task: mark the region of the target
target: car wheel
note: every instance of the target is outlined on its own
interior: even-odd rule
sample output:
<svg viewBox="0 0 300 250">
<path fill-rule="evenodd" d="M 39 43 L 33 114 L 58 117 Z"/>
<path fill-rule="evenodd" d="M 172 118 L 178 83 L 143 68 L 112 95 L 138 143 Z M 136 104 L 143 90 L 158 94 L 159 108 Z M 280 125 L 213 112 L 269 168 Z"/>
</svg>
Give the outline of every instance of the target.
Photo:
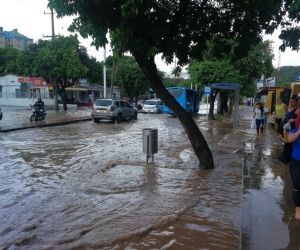
<svg viewBox="0 0 300 250">
<path fill-rule="evenodd" d="M 116 120 L 116 121 L 119 125 L 122 121 L 122 115 L 120 114 L 118 114 Z"/>
<path fill-rule="evenodd" d="M 137 120 L 137 112 L 134 112 L 133 119 L 133 120 Z"/>
<path fill-rule="evenodd" d="M 99 121 L 99 119 L 97 118 L 95 118 L 93 119 L 95 123 L 98 123 Z"/>
</svg>

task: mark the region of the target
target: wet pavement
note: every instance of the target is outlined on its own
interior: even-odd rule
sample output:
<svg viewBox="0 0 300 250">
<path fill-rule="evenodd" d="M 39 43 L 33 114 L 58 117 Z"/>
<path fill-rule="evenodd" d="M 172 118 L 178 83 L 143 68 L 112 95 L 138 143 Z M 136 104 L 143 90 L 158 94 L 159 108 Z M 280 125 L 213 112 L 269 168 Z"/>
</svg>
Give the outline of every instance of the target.
<svg viewBox="0 0 300 250">
<path fill-rule="evenodd" d="M 228 117 L 221 121 L 207 121 L 205 116 L 196 115 L 194 118 L 208 142 L 214 156 L 215 170 L 198 170 L 198 161 L 178 120 L 162 114 L 138 114 L 138 120 L 115 124 L 108 122 L 95 123 L 88 121 L 56 127 L 35 128 L 0 134 L 0 200 L 0 249 L 213 249 L 298 249 L 300 241 L 300 228 L 294 217 L 294 209 L 291 196 L 292 188 L 287 167 L 278 162 L 277 158 L 282 149 L 282 142 L 277 139 L 272 130 L 268 129 L 266 135 L 257 138 L 255 130 L 250 129 L 252 107 L 241 107 L 240 112 L 239 130 L 234 130 Z M 158 128 L 159 151 L 154 157 L 154 162 L 147 165 L 142 150 L 142 128 Z M 4 118 L 0 123 L 4 125 L 27 122 L 32 112 L 22 109 L 6 110 L 2 107 Z M 76 110 L 74 111 L 49 111 L 47 120 L 88 116 L 91 110 Z"/>
</svg>

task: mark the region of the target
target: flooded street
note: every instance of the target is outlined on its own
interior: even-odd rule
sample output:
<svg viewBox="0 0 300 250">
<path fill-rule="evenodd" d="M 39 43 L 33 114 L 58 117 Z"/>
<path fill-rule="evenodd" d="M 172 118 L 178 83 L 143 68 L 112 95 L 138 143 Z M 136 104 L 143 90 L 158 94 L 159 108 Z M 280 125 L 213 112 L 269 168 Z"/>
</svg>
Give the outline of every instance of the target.
<svg viewBox="0 0 300 250">
<path fill-rule="evenodd" d="M 207 121 L 205 117 L 198 115 L 194 118 L 208 142 L 214 156 L 215 169 L 207 171 L 198 169 L 198 161 L 178 120 L 165 115 L 138 114 L 138 121 L 130 121 L 117 124 L 106 122 L 95 123 L 91 121 L 76 123 L 58 127 L 36 128 L 0 134 L 0 200 L 0 249 L 213 249 L 239 249 L 242 242 L 242 249 L 296 249 L 300 240 L 293 237 L 289 230 L 299 235 L 299 227 L 293 218 L 292 189 L 287 169 L 276 160 L 282 145 L 269 135 L 273 132 L 269 130 L 266 139 L 256 138 L 255 131 L 250 129 L 250 110 L 246 107 L 241 111 L 240 129 L 233 130 L 231 121 Z M 154 157 L 154 163 L 146 165 L 146 156 L 142 152 L 142 132 L 143 128 L 158 128 L 158 152 Z M 4 117 L 0 125 L 28 122 L 31 112 L 23 108 L 13 110 L 2 107 Z M 47 111 L 47 120 L 64 117 L 89 116 L 91 110 L 71 110 L 64 112 Z M 266 238 L 270 238 L 271 244 L 267 245 Z M 272 224 L 275 217 L 276 231 Z M 253 200 L 259 202 L 255 208 Z M 268 206 L 268 201 L 272 202 L 272 207 Z M 278 223 L 283 226 L 278 228 Z"/>
</svg>

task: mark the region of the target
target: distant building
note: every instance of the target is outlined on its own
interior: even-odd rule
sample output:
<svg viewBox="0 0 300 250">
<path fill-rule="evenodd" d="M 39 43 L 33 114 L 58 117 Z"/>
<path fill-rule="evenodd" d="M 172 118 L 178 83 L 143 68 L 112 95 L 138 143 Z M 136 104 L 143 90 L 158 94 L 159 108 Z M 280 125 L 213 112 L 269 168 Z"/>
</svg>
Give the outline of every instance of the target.
<svg viewBox="0 0 300 250">
<path fill-rule="evenodd" d="M 3 27 L 0 27 L 0 48 L 15 48 L 21 51 L 28 49 L 28 46 L 33 43 L 33 39 L 28 38 L 25 36 L 19 33 L 18 34 L 18 29 L 14 29 L 11 31 L 3 31 Z"/>
</svg>

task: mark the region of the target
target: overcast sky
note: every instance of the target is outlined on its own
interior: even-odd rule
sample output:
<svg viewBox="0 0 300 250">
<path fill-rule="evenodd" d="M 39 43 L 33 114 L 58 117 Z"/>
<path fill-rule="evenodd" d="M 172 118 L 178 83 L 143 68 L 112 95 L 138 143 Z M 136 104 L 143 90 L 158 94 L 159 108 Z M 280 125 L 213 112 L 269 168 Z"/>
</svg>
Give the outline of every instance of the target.
<svg viewBox="0 0 300 250">
<path fill-rule="evenodd" d="M 51 14 L 44 14 L 44 12 L 49 13 L 51 12 L 47 8 L 48 0 L 0 0 L 0 25 L 4 31 L 10 31 L 14 29 L 18 29 L 18 32 L 34 40 L 35 43 L 39 39 L 51 39 L 49 38 L 44 38 L 44 36 L 51 36 L 52 31 L 51 26 Z M 288 48 L 284 53 L 281 54 L 280 66 L 300 66 L 300 60 L 299 53 L 293 52 Z M 69 16 L 68 18 L 58 19 L 55 18 L 54 23 L 56 36 L 58 34 L 67 36 L 68 34 L 67 29 L 72 20 Z M 79 36 L 80 43 L 87 48 L 89 54 L 94 57 L 99 61 L 103 61 L 103 47 L 98 51 L 93 47 L 90 46 L 91 40 L 85 40 Z M 276 32 L 272 37 L 269 36 L 265 38 L 273 41 L 275 58 L 273 62 L 273 65 L 276 69 L 278 65 L 278 49 L 280 45 L 280 41 Z M 168 66 L 157 57 L 156 59 L 157 67 L 167 74 L 171 73 L 172 68 L 175 64 Z M 106 57 L 112 54 L 108 47 L 106 51 Z"/>
</svg>

